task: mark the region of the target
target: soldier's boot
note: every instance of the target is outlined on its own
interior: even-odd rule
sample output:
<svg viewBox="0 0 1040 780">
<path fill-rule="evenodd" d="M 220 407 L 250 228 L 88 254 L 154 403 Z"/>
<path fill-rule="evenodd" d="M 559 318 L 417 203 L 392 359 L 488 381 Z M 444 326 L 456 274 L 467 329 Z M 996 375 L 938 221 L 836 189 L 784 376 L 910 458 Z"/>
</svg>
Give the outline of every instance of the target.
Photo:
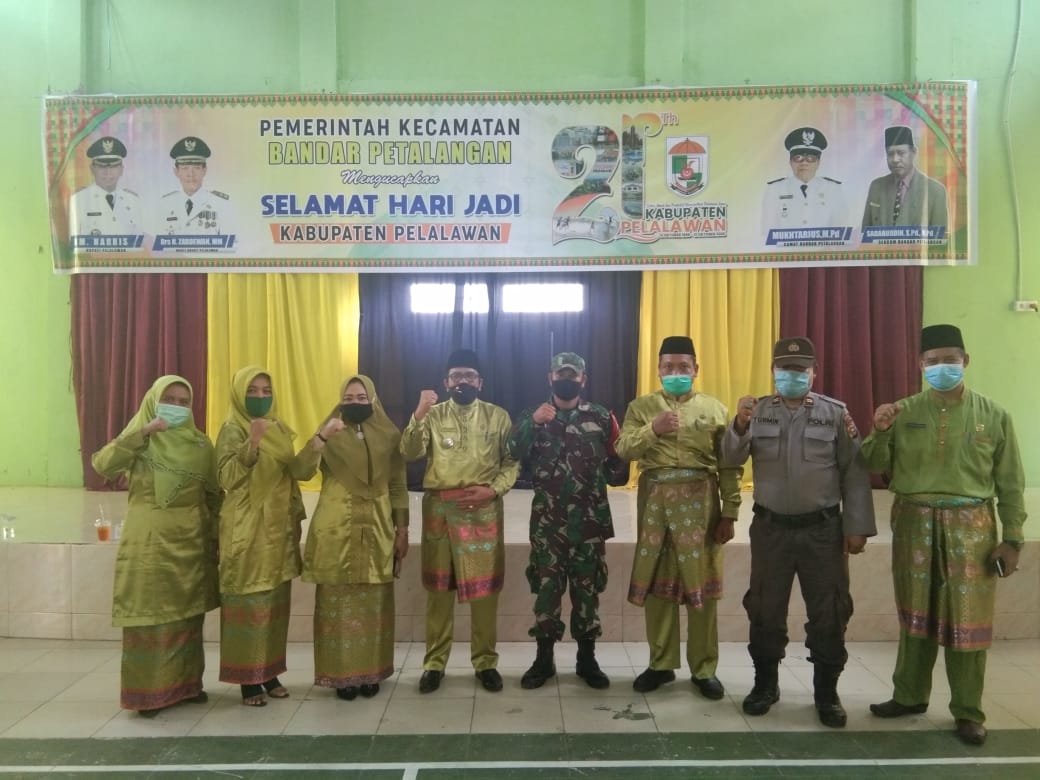
<svg viewBox="0 0 1040 780">
<path fill-rule="evenodd" d="M 547 638 L 538 638 L 536 659 L 532 665 L 524 674 L 521 679 L 521 687 L 525 689 L 535 689 L 540 687 L 549 679 L 556 675 L 553 653 L 554 640 Z"/>
<path fill-rule="evenodd" d="M 604 689 L 609 687 L 610 681 L 601 669 L 595 657 L 595 639 L 589 638 L 578 640 L 578 648 L 576 662 L 576 674 L 581 678 L 591 687 L 595 689 Z"/>
<path fill-rule="evenodd" d="M 820 722 L 824 725 L 833 728 L 844 728 L 848 719 L 836 690 L 837 682 L 841 672 L 841 668 L 818 663 L 814 663 L 814 700 Z"/>
<path fill-rule="evenodd" d="M 778 685 L 778 661 L 766 661 L 754 660 L 755 674 L 755 682 L 751 692 L 743 699 L 742 708 L 747 715 L 758 716 L 768 713 L 772 705 L 778 701 L 780 697 Z"/>
</svg>

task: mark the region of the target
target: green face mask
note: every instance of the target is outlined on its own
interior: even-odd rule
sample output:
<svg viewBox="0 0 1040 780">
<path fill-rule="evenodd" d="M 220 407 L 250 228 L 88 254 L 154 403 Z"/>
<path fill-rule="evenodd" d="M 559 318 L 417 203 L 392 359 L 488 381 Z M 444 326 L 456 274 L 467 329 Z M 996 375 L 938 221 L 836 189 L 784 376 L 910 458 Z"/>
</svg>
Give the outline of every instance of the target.
<svg viewBox="0 0 1040 780">
<path fill-rule="evenodd" d="M 248 414 L 254 418 L 260 418 L 265 416 L 271 409 L 273 402 L 273 396 L 247 396 L 245 399 L 245 407 Z"/>
</svg>

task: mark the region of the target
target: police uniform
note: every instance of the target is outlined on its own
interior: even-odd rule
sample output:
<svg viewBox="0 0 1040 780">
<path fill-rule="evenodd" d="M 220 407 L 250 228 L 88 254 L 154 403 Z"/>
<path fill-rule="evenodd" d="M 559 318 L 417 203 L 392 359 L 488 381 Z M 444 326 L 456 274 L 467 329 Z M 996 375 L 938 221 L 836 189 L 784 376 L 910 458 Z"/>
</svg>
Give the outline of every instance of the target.
<svg viewBox="0 0 1040 780">
<path fill-rule="evenodd" d="M 226 235 L 234 233 L 232 214 L 229 195 L 220 191 L 201 188 L 189 196 L 180 188 L 162 196 L 160 200 L 157 230 L 157 235 Z M 209 148 L 201 139 L 190 136 L 177 141 L 170 153 L 176 164 L 199 164 L 204 166 L 211 153 Z"/>
<path fill-rule="evenodd" d="M 140 201 L 136 193 L 119 186 L 108 192 L 95 182 L 71 195 L 69 212 L 71 221 L 70 235 L 119 235 L 138 234 L 143 232 Z M 85 153 L 94 166 L 108 167 L 121 164 L 127 153 L 125 145 L 114 137 L 106 136 L 92 143 Z"/>
<path fill-rule="evenodd" d="M 840 181 L 829 177 L 816 176 L 805 183 L 793 175 L 768 181 L 762 205 L 762 229 L 765 234 L 772 228 L 788 228 L 843 226 L 849 221 Z M 828 144 L 822 133 L 814 128 L 804 127 L 791 132 L 784 141 L 790 154 L 814 154 L 819 157 Z"/>
<path fill-rule="evenodd" d="M 787 621 L 790 593 L 796 574 L 806 603 L 806 644 L 815 667 L 814 684 L 818 710 L 826 689 L 840 708 L 835 689 L 837 678 L 846 663 L 845 630 L 853 609 L 843 542 L 847 536 L 874 536 L 876 531 L 870 481 L 856 428 L 843 402 L 809 391 L 792 410 L 778 392 L 757 401 L 747 430 L 742 434 L 730 423 L 722 442 L 723 456 L 729 464 L 743 464 L 750 455 L 754 468 L 754 517 L 750 532 L 752 559 L 750 585 L 743 602 L 750 621 L 749 651 L 756 667 L 756 689 L 748 696 L 775 694 L 772 700 L 745 702 L 745 712 L 763 714 L 779 696 L 775 671 L 788 643 Z M 774 350 L 774 367 L 792 361 L 809 368 L 814 364 L 814 348 L 807 338 L 779 340 Z M 826 725 L 844 725 L 844 710 L 839 723 L 828 723 L 820 713 Z"/>
</svg>

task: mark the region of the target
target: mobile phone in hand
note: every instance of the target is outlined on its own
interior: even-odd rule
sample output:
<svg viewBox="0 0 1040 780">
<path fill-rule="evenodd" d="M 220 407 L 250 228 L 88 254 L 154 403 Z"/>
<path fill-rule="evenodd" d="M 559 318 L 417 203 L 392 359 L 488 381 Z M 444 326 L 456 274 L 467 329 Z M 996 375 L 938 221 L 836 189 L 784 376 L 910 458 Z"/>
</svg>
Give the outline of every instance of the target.
<svg viewBox="0 0 1040 780">
<path fill-rule="evenodd" d="M 991 561 L 992 570 L 998 577 L 1003 578 L 1007 576 L 1006 564 L 1002 557 L 997 557 Z"/>
</svg>

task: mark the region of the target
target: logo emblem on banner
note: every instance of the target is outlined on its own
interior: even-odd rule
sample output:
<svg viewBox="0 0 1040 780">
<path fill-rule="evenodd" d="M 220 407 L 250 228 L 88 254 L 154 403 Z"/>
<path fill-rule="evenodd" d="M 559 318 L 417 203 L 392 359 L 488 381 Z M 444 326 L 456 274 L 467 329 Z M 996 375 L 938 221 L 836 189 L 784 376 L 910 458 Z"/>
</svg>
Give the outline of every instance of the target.
<svg viewBox="0 0 1040 780">
<path fill-rule="evenodd" d="M 682 137 L 668 137 L 666 141 L 665 176 L 669 189 L 678 195 L 689 196 L 696 194 L 705 188 L 708 183 L 709 138 L 705 136 L 686 136 Z"/>
</svg>

